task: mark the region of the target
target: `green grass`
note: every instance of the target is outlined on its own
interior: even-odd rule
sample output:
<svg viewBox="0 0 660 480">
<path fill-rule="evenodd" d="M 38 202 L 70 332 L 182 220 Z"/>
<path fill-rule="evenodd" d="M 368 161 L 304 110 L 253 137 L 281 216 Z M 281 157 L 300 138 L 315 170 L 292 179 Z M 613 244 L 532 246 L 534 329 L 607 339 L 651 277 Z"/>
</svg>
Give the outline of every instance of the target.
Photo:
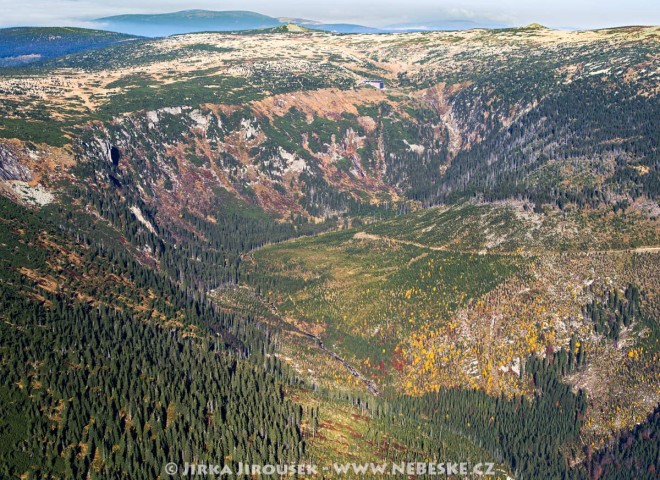
<svg viewBox="0 0 660 480">
<path fill-rule="evenodd" d="M 63 146 L 70 142 L 65 135 L 62 124 L 53 121 L 49 122 L 43 121 L 3 118 L 0 122 L 0 138 L 14 138 L 35 143 L 45 143 L 54 146 Z"/>
<path fill-rule="evenodd" d="M 399 342 L 423 325 L 442 325 L 456 309 L 481 296 L 518 271 L 525 261 L 516 256 L 482 255 L 437 251 L 410 245 L 355 239 L 356 229 L 275 245 L 256 251 L 243 277 L 276 302 L 284 313 L 311 326 L 329 347 L 362 363 L 361 368 L 375 375 L 386 374 L 391 367 L 392 357 Z"/>
</svg>

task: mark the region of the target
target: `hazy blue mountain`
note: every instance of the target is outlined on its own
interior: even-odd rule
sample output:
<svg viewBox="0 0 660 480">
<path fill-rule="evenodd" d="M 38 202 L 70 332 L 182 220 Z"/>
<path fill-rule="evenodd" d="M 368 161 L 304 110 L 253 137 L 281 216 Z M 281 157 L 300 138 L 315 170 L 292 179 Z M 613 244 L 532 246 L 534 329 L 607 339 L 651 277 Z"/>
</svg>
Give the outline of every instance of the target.
<svg viewBox="0 0 660 480">
<path fill-rule="evenodd" d="M 307 26 L 315 24 L 319 26 L 322 22 L 310 19 L 306 19 L 297 17 L 278 17 L 279 21 L 286 24 L 299 24 Z"/>
<path fill-rule="evenodd" d="M 121 15 L 101 18 L 96 20 L 104 29 L 120 32 L 155 37 L 186 33 L 208 31 L 229 31 L 252 30 L 276 27 L 285 23 L 275 18 L 249 11 L 222 11 L 188 10 L 173 13 L 157 14 Z"/>
<path fill-rule="evenodd" d="M 327 24 L 313 20 L 287 17 L 276 18 L 249 11 L 223 11 L 190 10 L 164 14 L 121 15 L 101 18 L 96 20 L 102 28 L 118 32 L 143 35 L 153 37 L 196 32 L 211 31 L 240 31 L 273 28 L 294 23 L 311 29 L 329 31 L 339 33 L 382 33 L 383 30 L 366 26 L 340 23 L 334 24 Z"/>
<path fill-rule="evenodd" d="M 389 25 L 382 28 L 346 23 L 325 23 L 310 19 L 283 17 L 277 18 L 249 11 L 225 11 L 188 10 L 178 12 L 159 14 L 131 14 L 100 18 L 96 20 L 101 28 L 122 33 L 152 37 L 207 31 L 240 31 L 273 28 L 292 23 L 298 24 L 311 29 L 328 31 L 338 33 L 381 33 L 402 31 L 463 30 L 478 28 L 499 28 L 508 26 L 503 24 L 455 19 L 411 22 Z"/>
<path fill-rule="evenodd" d="M 0 29 L 0 67 L 13 67 L 41 61 L 50 58 L 93 49 L 101 48 L 115 43 L 135 40 L 137 37 L 118 33 L 77 28 L 55 27 L 20 27 L 14 28 Z"/>
</svg>

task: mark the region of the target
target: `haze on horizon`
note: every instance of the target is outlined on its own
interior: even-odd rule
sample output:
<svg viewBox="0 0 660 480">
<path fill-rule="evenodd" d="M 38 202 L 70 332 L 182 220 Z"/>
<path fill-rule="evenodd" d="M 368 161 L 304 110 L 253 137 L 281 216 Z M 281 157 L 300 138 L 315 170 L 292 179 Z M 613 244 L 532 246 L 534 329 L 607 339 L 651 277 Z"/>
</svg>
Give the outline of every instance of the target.
<svg viewBox="0 0 660 480">
<path fill-rule="evenodd" d="M 290 17 L 310 19 L 327 23 L 354 23 L 377 27 L 398 24 L 418 24 L 422 26 L 426 23 L 445 20 L 468 20 L 477 22 L 519 26 L 537 22 L 553 28 L 585 29 L 629 25 L 660 25 L 660 9 L 654 0 L 631 0 L 625 4 L 611 0 L 557 0 L 551 3 L 520 0 L 503 0 L 499 1 L 471 0 L 438 2 L 431 0 L 408 0 L 405 5 L 398 0 L 336 0 L 332 2 L 280 0 L 266 2 L 255 0 L 230 0 L 222 2 L 199 0 L 188 2 L 177 0 L 143 0 L 138 2 L 125 0 L 115 0 L 111 5 L 100 0 L 27 0 L 20 2 L 13 0 L 0 0 L 0 9 L 3 13 L 0 23 L 0 27 L 23 26 L 66 26 L 99 27 L 92 21 L 100 17 L 125 14 L 150 13 L 164 13 L 192 9 L 252 11 L 275 17 Z"/>
</svg>

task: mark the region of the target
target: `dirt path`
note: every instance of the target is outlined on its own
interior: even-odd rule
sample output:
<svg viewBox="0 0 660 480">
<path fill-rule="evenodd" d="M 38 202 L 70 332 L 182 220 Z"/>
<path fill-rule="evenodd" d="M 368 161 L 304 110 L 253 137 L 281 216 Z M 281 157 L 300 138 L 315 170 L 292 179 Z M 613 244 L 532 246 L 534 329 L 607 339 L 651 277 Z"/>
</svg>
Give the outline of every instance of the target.
<svg viewBox="0 0 660 480">
<path fill-rule="evenodd" d="M 414 246 L 425 249 L 436 251 L 447 251 L 446 247 L 442 246 L 431 246 L 412 241 L 402 239 L 398 239 L 377 235 L 369 234 L 365 232 L 357 232 L 353 238 L 359 240 L 385 241 L 388 242 L 409 245 Z"/>
<path fill-rule="evenodd" d="M 627 249 L 622 249 L 595 251 L 588 251 L 584 253 L 655 253 L 660 252 L 660 247 L 637 247 L 639 248 Z"/>
<path fill-rule="evenodd" d="M 455 253 L 460 253 L 480 255 L 490 254 L 497 255 L 512 255 L 527 256 L 538 255 L 538 253 L 524 251 L 520 252 L 507 252 L 480 250 L 482 251 L 468 250 L 459 250 L 449 249 L 445 246 L 431 246 L 408 240 L 389 237 L 371 234 L 364 232 L 357 232 L 353 238 L 359 240 L 381 241 L 413 246 L 433 251 L 445 251 Z M 656 253 L 660 252 L 660 246 L 646 246 L 642 247 L 623 249 L 593 250 L 570 252 L 571 253 L 587 255 L 592 254 L 640 253 Z M 563 252 L 557 252 L 549 251 L 545 253 L 556 254 L 560 254 Z"/>
<path fill-rule="evenodd" d="M 403 239 L 398 239 L 384 236 L 369 234 L 365 232 L 359 232 L 354 235 L 353 239 L 362 240 L 381 241 L 412 246 L 433 251 L 443 251 L 460 254 L 483 255 L 489 255 L 487 254 L 506 256 L 510 255 L 523 256 L 531 256 L 535 254 L 529 252 L 491 252 L 484 249 L 480 251 L 474 250 L 461 250 L 449 249 L 445 246 L 435 246 L 427 245 L 412 241 Z M 410 263 L 414 263 L 413 260 L 418 260 L 413 258 Z"/>
</svg>

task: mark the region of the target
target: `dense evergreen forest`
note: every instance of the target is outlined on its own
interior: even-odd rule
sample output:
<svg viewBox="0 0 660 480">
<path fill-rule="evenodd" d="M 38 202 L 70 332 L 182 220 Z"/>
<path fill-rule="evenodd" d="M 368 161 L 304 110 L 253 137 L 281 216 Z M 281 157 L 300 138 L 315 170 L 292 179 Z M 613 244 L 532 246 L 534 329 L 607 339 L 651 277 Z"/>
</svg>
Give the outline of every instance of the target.
<svg viewBox="0 0 660 480">
<path fill-rule="evenodd" d="M 37 478 L 156 478 L 168 461 L 252 461 L 259 464 L 297 461 L 306 454 L 300 428 L 302 408 L 284 398 L 284 385 L 297 380 L 273 358 L 268 334 L 250 319 L 219 312 L 202 297 L 189 295 L 164 276 L 142 266 L 112 243 L 99 247 L 79 237 L 80 244 L 70 242 L 52 221 L 54 214 L 35 213 L 0 198 L 0 211 L 4 228 L 0 299 L 2 420 L 0 424 L 2 475 L 11 476 L 31 471 Z M 57 288 L 36 288 L 56 279 L 61 282 Z M 39 279 L 26 277 L 19 272 L 38 272 Z"/>
<path fill-rule="evenodd" d="M 446 170 L 439 169 L 438 165 L 447 163 L 447 152 L 442 150 L 428 150 L 421 155 L 409 152 L 402 145 L 387 155 L 388 171 L 396 184 L 410 185 L 407 195 L 428 205 L 445 202 L 453 202 L 476 195 L 488 201 L 512 198 L 522 198 L 538 204 L 549 204 L 561 208 L 571 203 L 583 207 L 617 203 L 613 200 L 620 195 L 629 195 L 632 201 L 641 196 L 657 198 L 660 186 L 658 147 L 660 143 L 658 119 L 660 115 L 658 104 L 638 95 L 637 86 L 626 82 L 613 75 L 606 78 L 590 77 L 566 84 L 559 84 L 527 111 L 506 125 L 500 120 L 506 109 L 498 112 L 495 107 L 514 109 L 521 93 L 506 91 L 507 78 L 498 73 L 475 80 L 476 88 L 460 92 L 453 101 L 456 116 L 475 128 L 484 138 L 470 148 L 459 151 Z M 595 175 L 608 175 L 610 162 L 614 171 L 604 185 L 589 179 L 570 186 L 559 184 L 558 165 L 567 165 L 589 178 L 584 169 L 589 165 Z M 429 145 L 429 134 L 424 134 L 424 124 L 420 122 L 420 131 L 412 137 L 420 143 Z M 490 101 L 493 89 L 503 94 L 510 103 L 502 105 Z M 393 130 L 384 128 L 385 146 L 392 147 Z M 544 69 L 535 66 L 531 79 L 544 75 Z M 428 116 L 429 124 L 438 123 Z M 540 92 L 532 90 L 531 95 L 538 96 Z M 441 139 L 448 138 L 445 132 Z"/>
<path fill-rule="evenodd" d="M 590 304 L 586 305 L 583 310 L 584 316 L 593 322 L 595 332 L 615 341 L 619 341 L 621 329 L 629 326 L 636 320 L 641 319 L 642 315 L 640 307 L 640 291 L 635 285 L 628 285 L 622 298 L 617 290 L 613 291 L 608 291 L 604 299 L 600 300 L 595 300 Z"/>
<path fill-rule="evenodd" d="M 649 416 L 647 420 L 628 432 L 624 432 L 617 437 L 611 439 L 606 447 L 600 451 L 590 456 L 588 460 L 589 478 L 596 480 L 618 480 L 657 479 L 660 468 L 660 407 L 657 407 Z"/>
<path fill-rule="evenodd" d="M 303 409 L 286 397 L 287 385 L 305 386 L 272 356 L 271 331 L 250 318 L 219 311 L 202 296 L 191 293 L 168 275 L 140 264 L 109 233 L 81 230 L 85 216 L 76 217 L 74 222 L 55 207 L 35 212 L 0 198 L 3 229 L 2 309 L 2 420 L 1 424 L 3 471 L 8 476 L 31 470 L 38 477 L 93 478 L 121 477 L 156 478 L 167 461 L 247 461 L 255 463 L 295 463 L 307 457 L 302 433 Z M 532 382 L 537 393 L 534 398 L 493 398 L 480 391 L 448 390 L 418 398 L 361 399 L 343 398 L 361 411 L 368 410 L 375 423 L 374 432 L 394 432 L 407 450 L 388 449 L 387 459 L 407 461 L 442 457 L 443 438 L 464 438 L 510 468 L 520 478 L 583 478 L 583 470 L 568 467 L 567 445 L 574 444 L 587 401 L 583 393 L 574 394 L 558 377 L 581 367 L 585 355 L 573 353 L 573 344 L 570 352 L 560 351 L 547 360 L 529 359 L 522 374 Z M 631 287 L 625 295 L 633 306 L 638 295 Z M 319 423 L 312 413 L 308 421 Z"/>
<path fill-rule="evenodd" d="M 377 413 L 386 424 L 407 424 L 411 441 L 416 438 L 417 425 L 422 422 L 432 434 L 414 443 L 425 454 L 439 459 L 443 457 L 440 450 L 443 428 L 463 435 L 492 454 L 497 461 L 504 462 L 519 479 L 584 478 L 584 472 L 579 468 L 569 468 L 569 454 L 575 455 L 575 451 L 567 453 L 566 448 L 577 439 L 587 404 L 586 395 L 581 391 L 574 395 L 570 387 L 560 382 L 559 375 L 563 370 L 579 368 L 579 361 L 563 349 L 555 357 L 553 362 L 532 357 L 528 359 L 523 375 L 527 375 L 537 391 L 533 399 L 520 397 L 509 400 L 502 397 L 494 398 L 481 391 L 456 389 L 444 390 L 421 397 L 401 397 L 377 409 Z"/>
<path fill-rule="evenodd" d="M 297 217 L 286 224 L 237 204 L 211 223 L 184 209 L 180 218 L 185 224 L 158 222 L 158 208 L 144 203 L 132 176 L 108 162 L 80 162 L 77 174 L 91 180 L 88 185 L 68 187 L 68 204 L 32 211 L 1 198 L 3 278 L 0 291 L 2 318 L 2 417 L 0 428 L 3 475 L 17 475 L 28 470 L 43 478 L 157 477 L 167 461 L 279 463 L 294 463 L 307 459 L 303 426 L 304 409 L 286 397 L 287 386 L 305 387 L 293 372 L 276 361 L 269 329 L 249 317 L 220 311 L 199 292 L 227 282 L 236 283 L 243 253 L 267 243 L 316 232 L 331 225 L 314 226 Z M 369 398 L 328 396 L 351 404 L 372 417 L 374 441 L 390 431 L 407 449 L 386 448 L 388 460 L 442 459 L 447 438 L 478 446 L 520 478 L 616 478 L 624 464 L 639 469 L 658 462 L 648 440 L 655 438 L 654 419 L 601 452 L 581 451 L 577 440 L 588 399 L 582 391 L 574 393 L 559 378 L 584 366 L 584 353 L 572 343 L 568 351 L 561 350 L 543 361 L 531 356 L 520 374 L 535 386 L 534 398 L 491 397 L 481 391 L 452 389 L 420 397 Z M 631 285 L 622 296 L 616 290 L 586 306 L 583 314 L 594 322 L 595 331 L 612 340 L 640 314 L 640 291 Z M 586 455 L 588 463 L 571 466 L 571 460 Z M 88 211 L 96 211 L 106 223 L 99 223 Z M 319 425 L 313 412 L 307 421 Z M 143 219 L 130 212 L 137 206 Z"/>
</svg>

